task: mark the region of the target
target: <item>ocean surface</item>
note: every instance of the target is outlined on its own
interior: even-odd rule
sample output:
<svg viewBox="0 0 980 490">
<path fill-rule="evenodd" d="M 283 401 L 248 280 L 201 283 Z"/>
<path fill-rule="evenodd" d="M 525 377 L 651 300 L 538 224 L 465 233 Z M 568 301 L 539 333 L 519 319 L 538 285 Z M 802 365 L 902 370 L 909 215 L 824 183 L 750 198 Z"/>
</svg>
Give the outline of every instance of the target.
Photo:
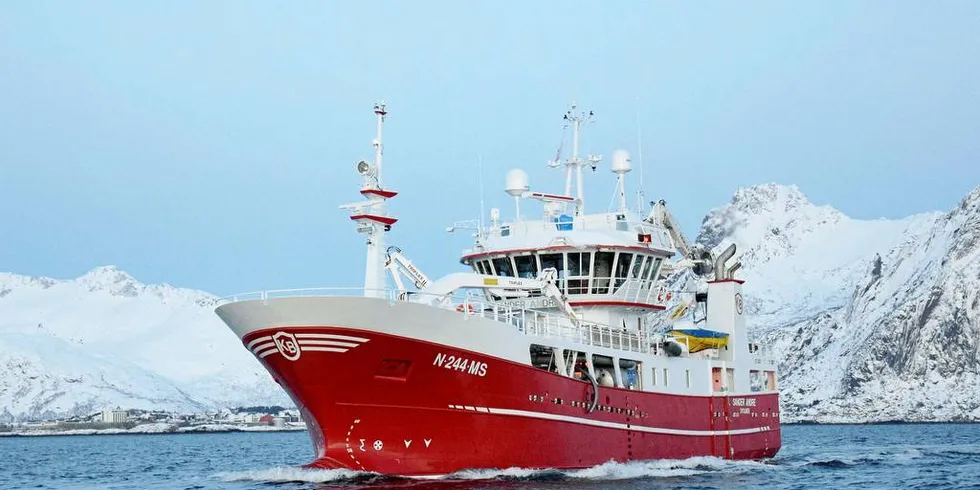
<svg viewBox="0 0 980 490">
<path fill-rule="evenodd" d="M 761 488 L 897 488 L 980 489 L 980 424 L 914 424 L 858 426 L 784 426 L 782 451 L 769 462 L 733 462 L 710 458 L 695 458 L 690 460 L 610 463 L 579 471 L 534 471 L 517 469 L 466 472 L 437 480 L 397 479 L 344 471 L 310 471 L 296 468 L 310 459 L 312 451 L 306 432 L 90 436 L 0 437 L 0 489 L 30 488 L 89 489 L 318 489 L 322 488 L 483 489 L 645 489 L 678 488 L 698 489 Z"/>
</svg>

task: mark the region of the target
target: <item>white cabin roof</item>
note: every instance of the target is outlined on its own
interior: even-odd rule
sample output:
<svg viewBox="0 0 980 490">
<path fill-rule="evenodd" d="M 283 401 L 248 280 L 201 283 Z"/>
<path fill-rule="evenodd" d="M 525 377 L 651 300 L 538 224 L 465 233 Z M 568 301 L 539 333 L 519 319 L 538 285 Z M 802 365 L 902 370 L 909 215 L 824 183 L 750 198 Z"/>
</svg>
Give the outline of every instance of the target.
<svg viewBox="0 0 980 490">
<path fill-rule="evenodd" d="M 633 216 L 616 213 L 603 213 L 573 217 L 565 215 L 547 220 L 524 220 L 495 224 L 480 232 L 475 245 L 471 248 L 464 250 L 461 262 L 466 263 L 473 257 L 496 253 L 513 253 L 559 249 L 594 249 L 599 248 L 626 249 L 671 257 L 674 253 L 674 245 L 666 229 L 637 219 Z"/>
</svg>

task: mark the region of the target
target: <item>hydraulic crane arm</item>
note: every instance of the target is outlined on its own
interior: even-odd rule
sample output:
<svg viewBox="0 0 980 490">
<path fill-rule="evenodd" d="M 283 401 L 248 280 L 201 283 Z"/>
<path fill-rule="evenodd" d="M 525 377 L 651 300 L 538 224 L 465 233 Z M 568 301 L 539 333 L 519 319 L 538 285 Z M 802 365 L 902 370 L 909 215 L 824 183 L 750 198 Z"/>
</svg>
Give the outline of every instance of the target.
<svg viewBox="0 0 980 490">
<path fill-rule="evenodd" d="M 667 208 L 664 200 L 660 200 L 655 204 L 647 217 L 644 221 L 655 225 L 664 227 L 668 232 L 673 242 L 674 246 L 684 257 L 688 257 L 691 252 L 691 247 L 687 240 L 683 235 L 677 222 Z"/>
<path fill-rule="evenodd" d="M 408 259 L 401 253 L 401 249 L 392 245 L 387 250 L 387 258 L 385 268 L 389 271 L 398 290 L 399 294 L 404 294 L 406 290 L 399 273 L 408 278 L 415 286 L 418 290 L 422 290 L 426 288 L 430 281 L 428 277 L 423 273 Z"/>
<path fill-rule="evenodd" d="M 691 245 L 684 236 L 676 220 L 667 208 L 664 200 L 659 200 L 653 207 L 651 211 L 644 221 L 651 224 L 665 228 L 669 233 L 675 249 L 681 253 L 682 259 L 675 263 L 665 264 L 661 269 L 661 277 L 667 277 L 672 273 L 683 268 L 692 268 L 697 275 L 708 275 L 713 270 L 713 258 L 711 252 L 699 244 Z"/>
</svg>

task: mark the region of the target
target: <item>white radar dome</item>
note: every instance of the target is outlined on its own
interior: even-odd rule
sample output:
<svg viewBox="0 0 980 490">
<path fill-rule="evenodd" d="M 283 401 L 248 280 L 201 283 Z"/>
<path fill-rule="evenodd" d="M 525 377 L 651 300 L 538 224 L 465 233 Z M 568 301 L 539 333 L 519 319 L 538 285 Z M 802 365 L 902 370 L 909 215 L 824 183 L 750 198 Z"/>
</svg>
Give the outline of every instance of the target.
<svg viewBox="0 0 980 490">
<path fill-rule="evenodd" d="M 629 172 L 631 169 L 631 162 L 629 154 L 626 150 L 619 149 L 619 150 L 614 151 L 611 166 L 611 170 L 613 173 L 622 174 Z"/>
<path fill-rule="evenodd" d="M 509 195 L 517 197 L 521 195 L 529 190 L 529 181 L 527 173 L 520 169 L 511 169 L 506 175 L 506 191 Z"/>
</svg>

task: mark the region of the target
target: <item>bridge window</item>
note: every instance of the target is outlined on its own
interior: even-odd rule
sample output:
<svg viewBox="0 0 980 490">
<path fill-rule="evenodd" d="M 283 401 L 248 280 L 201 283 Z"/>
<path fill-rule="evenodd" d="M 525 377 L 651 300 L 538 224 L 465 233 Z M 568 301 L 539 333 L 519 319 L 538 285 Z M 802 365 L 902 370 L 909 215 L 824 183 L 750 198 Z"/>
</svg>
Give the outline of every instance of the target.
<svg viewBox="0 0 980 490">
<path fill-rule="evenodd" d="M 633 255 L 630 253 L 619 252 L 616 260 L 615 267 L 615 280 L 614 287 L 619 288 L 625 281 L 628 276 L 630 265 Z"/>
<path fill-rule="evenodd" d="M 568 276 L 590 276 L 591 256 L 592 254 L 588 252 L 571 252 L 567 254 L 568 262 Z"/>
<path fill-rule="evenodd" d="M 587 294 L 589 291 L 589 280 L 591 265 L 592 253 L 586 252 L 571 252 L 567 254 L 568 270 L 568 294 Z"/>
<path fill-rule="evenodd" d="M 554 268 L 557 270 L 559 278 L 563 278 L 565 270 L 564 255 L 560 253 L 551 253 L 547 254 L 540 254 L 540 265 L 542 270 L 550 268 Z"/>
<path fill-rule="evenodd" d="M 658 275 L 663 259 L 661 258 L 656 258 L 653 267 L 651 267 L 650 273 L 646 280 L 654 281 L 657 279 Z"/>
<path fill-rule="evenodd" d="M 595 257 L 595 278 L 593 281 L 593 287 L 592 294 L 607 294 L 609 287 L 612 274 L 613 261 L 615 257 L 615 252 L 596 252 Z"/>
<path fill-rule="evenodd" d="M 537 261 L 533 255 L 523 255 L 514 257 L 517 271 L 517 276 L 523 278 L 533 278 L 537 277 Z"/>
<path fill-rule="evenodd" d="M 514 271 L 509 257 L 502 257 L 493 259 L 493 263 L 496 275 L 501 276 L 505 276 L 514 277 Z"/>
<path fill-rule="evenodd" d="M 639 255 L 637 255 L 633 262 L 633 267 L 629 278 L 635 279 L 639 279 L 642 266 L 644 262 L 647 257 Z"/>
<path fill-rule="evenodd" d="M 484 261 L 476 261 L 475 264 L 476 271 L 481 274 L 485 274 L 486 275 L 490 274 L 490 271 L 489 271 L 485 268 Z"/>
<path fill-rule="evenodd" d="M 644 281 L 644 285 L 649 281 L 649 277 L 654 261 L 653 257 L 648 257 L 645 262 L 640 279 Z"/>
</svg>

